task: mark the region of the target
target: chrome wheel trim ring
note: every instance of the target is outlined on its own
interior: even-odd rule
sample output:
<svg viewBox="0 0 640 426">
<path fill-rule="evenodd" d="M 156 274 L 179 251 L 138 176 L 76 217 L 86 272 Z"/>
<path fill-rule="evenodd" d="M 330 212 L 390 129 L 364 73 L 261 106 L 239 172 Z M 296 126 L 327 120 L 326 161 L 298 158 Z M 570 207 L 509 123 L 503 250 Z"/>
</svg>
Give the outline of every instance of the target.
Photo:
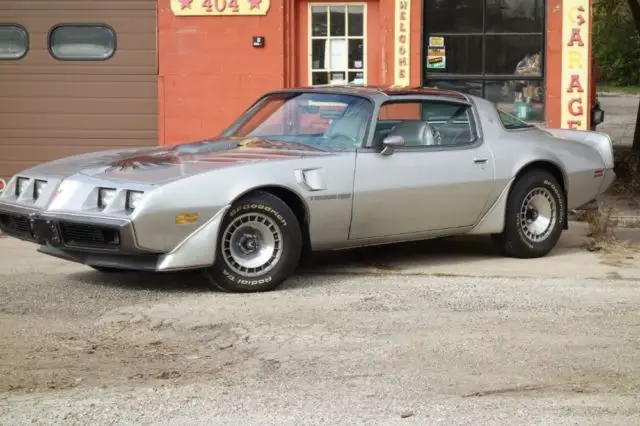
<svg viewBox="0 0 640 426">
<path fill-rule="evenodd" d="M 549 188 L 539 187 L 531 190 L 525 197 L 522 203 L 519 215 L 519 225 L 525 237 L 533 242 L 541 242 L 547 239 L 554 230 L 557 220 L 557 202 Z"/>
<path fill-rule="evenodd" d="M 263 213 L 245 213 L 232 220 L 224 230 L 222 240 L 222 255 L 226 265 L 235 273 L 244 277 L 254 277 L 262 275 L 273 269 L 279 262 L 282 252 L 282 231 L 273 219 Z"/>
</svg>

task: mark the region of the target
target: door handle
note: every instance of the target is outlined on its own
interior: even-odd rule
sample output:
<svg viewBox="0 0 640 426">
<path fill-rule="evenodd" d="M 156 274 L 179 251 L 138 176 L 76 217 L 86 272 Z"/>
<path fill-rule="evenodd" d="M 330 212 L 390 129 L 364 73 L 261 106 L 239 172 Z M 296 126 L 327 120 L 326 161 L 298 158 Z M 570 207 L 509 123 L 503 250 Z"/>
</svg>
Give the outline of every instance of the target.
<svg viewBox="0 0 640 426">
<path fill-rule="evenodd" d="M 475 158 L 474 161 L 475 164 L 484 164 L 488 163 L 488 158 Z"/>
</svg>

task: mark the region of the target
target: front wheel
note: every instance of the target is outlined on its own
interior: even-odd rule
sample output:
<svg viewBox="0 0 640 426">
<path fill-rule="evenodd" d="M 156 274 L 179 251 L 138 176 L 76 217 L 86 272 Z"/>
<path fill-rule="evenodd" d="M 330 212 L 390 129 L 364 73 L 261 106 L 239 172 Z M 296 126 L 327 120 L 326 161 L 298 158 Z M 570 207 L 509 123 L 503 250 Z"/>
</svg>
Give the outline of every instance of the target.
<svg viewBox="0 0 640 426">
<path fill-rule="evenodd" d="M 206 278 L 215 287 L 226 292 L 256 292 L 273 290 L 293 274 L 300 258 L 302 245 L 302 238 L 300 225 L 295 215 L 286 203 L 279 198 L 267 192 L 257 191 L 244 197 L 232 205 L 221 224 L 215 264 L 203 271 Z"/>
<path fill-rule="evenodd" d="M 562 233 L 566 209 L 566 205 L 564 193 L 556 178 L 550 173 L 544 170 L 533 170 L 516 181 L 507 201 L 504 231 L 500 234 L 494 235 L 493 239 L 504 255 L 519 258 L 534 258 L 546 256 L 556 245 Z"/>
</svg>

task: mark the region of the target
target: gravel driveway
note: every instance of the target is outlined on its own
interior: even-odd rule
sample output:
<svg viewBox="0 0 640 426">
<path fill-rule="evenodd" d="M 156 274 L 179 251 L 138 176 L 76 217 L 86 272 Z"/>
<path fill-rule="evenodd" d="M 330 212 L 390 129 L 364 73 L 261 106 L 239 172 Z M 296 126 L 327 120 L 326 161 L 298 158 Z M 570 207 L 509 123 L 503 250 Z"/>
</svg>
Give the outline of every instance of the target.
<svg viewBox="0 0 640 426">
<path fill-rule="evenodd" d="M 209 292 L 196 275 L 101 275 L 89 269 L 35 254 L 31 246 L 0 240 L 0 424 L 168 424 L 290 425 L 311 424 L 554 424 L 640 424 L 640 317 L 638 313 L 640 284 L 637 280 L 471 277 L 360 273 L 299 275 L 279 291 L 266 294 L 234 295 Z"/>
</svg>

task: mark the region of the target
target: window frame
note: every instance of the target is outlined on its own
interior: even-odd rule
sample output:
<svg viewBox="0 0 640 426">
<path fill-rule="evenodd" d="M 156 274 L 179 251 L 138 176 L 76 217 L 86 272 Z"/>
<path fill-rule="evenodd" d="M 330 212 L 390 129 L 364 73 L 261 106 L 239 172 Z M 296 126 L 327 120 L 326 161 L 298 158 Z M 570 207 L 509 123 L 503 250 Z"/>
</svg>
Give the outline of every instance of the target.
<svg viewBox="0 0 640 426">
<path fill-rule="evenodd" d="M 422 19 L 424 24 L 422 30 L 422 36 L 423 42 L 421 48 L 422 64 L 421 83 L 422 87 L 432 81 L 448 81 L 452 82 L 470 80 L 481 81 L 481 97 L 486 98 L 487 83 L 495 82 L 524 81 L 538 83 L 545 93 L 543 106 L 545 117 L 547 108 L 546 101 L 546 87 L 547 79 L 546 72 L 548 56 L 547 51 L 547 20 L 550 12 L 548 2 L 542 1 L 542 27 L 541 32 L 506 32 L 486 31 L 486 22 L 487 0 L 482 0 L 482 30 L 477 32 L 439 32 L 430 33 L 426 23 L 425 17 L 428 12 L 425 2 Z M 485 73 L 486 65 L 486 36 L 532 36 L 541 37 L 541 46 L 540 51 L 541 57 L 540 76 L 531 76 L 511 74 L 489 74 Z M 429 37 L 437 37 L 440 36 L 444 37 L 459 36 L 480 36 L 482 40 L 481 74 L 460 74 L 434 73 L 427 69 L 427 49 Z"/>
<path fill-rule="evenodd" d="M 30 36 L 29 32 L 25 26 L 16 22 L 1 22 L 0 27 L 14 27 L 18 29 L 23 31 L 26 36 L 26 43 L 25 50 L 21 56 L 19 57 L 5 58 L 0 56 L 0 61 L 17 61 L 22 59 L 26 57 L 30 50 Z"/>
<path fill-rule="evenodd" d="M 109 60 L 115 55 L 118 49 L 117 34 L 115 28 L 108 24 L 100 22 L 62 22 L 56 24 L 49 29 L 47 36 L 47 49 L 51 58 L 57 61 L 68 62 L 100 62 Z M 62 58 L 55 55 L 52 48 L 52 40 L 54 31 L 62 27 L 100 27 L 108 29 L 113 35 L 113 48 L 109 56 L 102 58 L 89 57 L 87 58 Z"/>
<path fill-rule="evenodd" d="M 470 112 L 469 117 L 471 130 L 474 137 L 471 141 L 464 144 L 450 145 L 442 145 L 400 146 L 395 148 L 397 153 L 404 152 L 446 151 L 474 149 L 482 145 L 484 141 L 479 119 L 474 104 L 461 100 L 444 99 L 432 97 L 418 96 L 401 97 L 403 98 L 393 97 L 381 103 L 374 112 L 375 116 L 370 133 L 370 140 L 366 147 L 378 153 L 384 147 L 374 145 L 375 132 L 379 119 L 382 108 L 386 105 L 393 104 L 426 103 L 429 102 L 469 107 Z M 422 112 L 423 105 L 421 105 L 421 116 Z"/>
<path fill-rule="evenodd" d="M 337 72 L 343 71 L 347 74 L 345 76 L 348 84 L 348 76 L 349 72 L 363 72 L 363 81 L 362 85 L 367 85 L 368 73 L 368 57 L 367 53 L 368 49 L 368 33 L 367 29 L 368 17 L 368 2 L 309 2 L 307 8 L 307 47 L 308 51 L 307 60 L 307 81 L 309 86 L 320 87 L 324 85 L 313 85 L 313 72 L 325 72 L 330 74 L 333 70 L 329 68 L 318 69 L 314 70 L 312 66 L 313 62 L 312 54 L 313 50 L 313 40 L 320 40 L 343 39 L 347 42 L 347 66 L 349 61 L 348 54 L 348 44 L 350 39 L 363 39 L 363 68 L 360 70 L 352 69 L 348 67 L 343 70 L 334 71 Z M 347 6 L 345 26 L 345 36 L 330 36 L 330 11 L 328 8 L 332 6 Z M 348 6 L 356 6 L 363 7 L 363 32 L 362 36 L 349 36 L 348 10 Z M 315 7 L 323 7 L 327 8 L 327 36 L 313 36 L 312 31 L 313 30 L 312 19 L 313 15 L 312 10 Z M 331 86 L 330 79 L 327 85 Z"/>
</svg>

